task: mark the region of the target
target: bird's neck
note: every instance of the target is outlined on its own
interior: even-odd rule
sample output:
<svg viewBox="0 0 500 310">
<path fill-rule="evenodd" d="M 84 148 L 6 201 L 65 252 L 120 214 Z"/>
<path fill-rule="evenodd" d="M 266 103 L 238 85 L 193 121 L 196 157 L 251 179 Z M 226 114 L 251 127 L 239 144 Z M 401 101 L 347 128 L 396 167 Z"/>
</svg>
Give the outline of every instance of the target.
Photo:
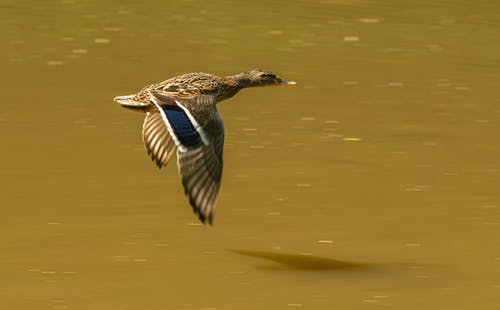
<svg viewBox="0 0 500 310">
<path fill-rule="evenodd" d="M 248 87 L 253 87 L 258 85 L 247 73 L 243 72 L 235 75 L 229 76 L 224 77 L 223 80 L 227 83 L 237 85 L 240 89 Z"/>
<path fill-rule="evenodd" d="M 242 89 L 248 87 L 253 87 L 253 86 L 248 78 L 240 74 L 236 74 L 238 75 L 228 76 L 222 78 L 222 82 L 219 91 L 218 95 L 217 102 L 228 99 L 232 97 L 238 93 Z"/>
</svg>

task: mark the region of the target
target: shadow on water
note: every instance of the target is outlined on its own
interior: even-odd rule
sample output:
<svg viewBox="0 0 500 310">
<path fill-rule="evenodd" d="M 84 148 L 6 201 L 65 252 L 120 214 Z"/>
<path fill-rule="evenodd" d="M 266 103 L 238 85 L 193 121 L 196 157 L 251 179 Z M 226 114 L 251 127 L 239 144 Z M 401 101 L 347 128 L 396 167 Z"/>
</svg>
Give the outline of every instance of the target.
<svg viewBox="0 0 500 310">
<path fill-rule="evenodd" d="M 240 255 L 264 259 L 278 264 L 259 266 L 259 268 L 266 269 L 296 270 L 313 271 L 325 271 L 329 270 L 334 271 L 350 270 L 371 269 L 376 267 L 380 267 L 380 265 L 369 263 L 345 261 L 324 257 L 305 255 L 287 254 L 271 252 L 246 250 L 234 249 L 229 250 Z"/>
</svg>

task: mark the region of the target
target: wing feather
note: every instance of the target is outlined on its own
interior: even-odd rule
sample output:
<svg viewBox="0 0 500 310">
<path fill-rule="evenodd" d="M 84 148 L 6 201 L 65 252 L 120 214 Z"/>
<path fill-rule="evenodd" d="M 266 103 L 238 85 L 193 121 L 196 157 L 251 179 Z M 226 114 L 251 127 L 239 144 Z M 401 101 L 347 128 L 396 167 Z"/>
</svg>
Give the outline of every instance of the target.
<svg viewBox="0 0 500 310">
<path fill-rule="evenodd" d="M 172 139 L 166 142 L 177 146 L 177 152 L 179 173 L 185 192 L 194 211 L 202 222 L 212 224 L 215 212 L 217 198 L 221 182 L 223 163 L 224 124 L 216 108 L 214 95 L 200 95 L 189 98 L 175 98 L 164 93 L 151 92 L 151 101 L 158 109 L 157 114 L 165 126 L 165 131 Z M 153 146 L 164 145 L 163 140 L 158 138 Z M 162 159 L 164 149 L 160 149 L 155 154 Z M 147 132 L 156 130 L 147 128 Z"/>
<path fill-rule="evenodd" d="M 143 141 L 148 153 L 159 168 L 166 166 L 170 158 L 174 152 L 175 146 L 169 134 L 159 111 L 155 110 L 146 114 L 143 126 Z"/>
</svg>

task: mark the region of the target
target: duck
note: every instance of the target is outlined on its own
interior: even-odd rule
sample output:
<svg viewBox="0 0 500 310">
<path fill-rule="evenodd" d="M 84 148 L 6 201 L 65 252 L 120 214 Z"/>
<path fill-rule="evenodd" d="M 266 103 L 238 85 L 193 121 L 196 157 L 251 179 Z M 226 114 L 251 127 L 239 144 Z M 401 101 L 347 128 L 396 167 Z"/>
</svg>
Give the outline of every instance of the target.
<svg viewBox="0 0 500 310">
<path fill-rule="evenodd" d="M 283 79 L 271 72 L 261 69 L 257 69 L 223 77 L 201 72 L 182 74 L 158 83 L 146 86 L 135 94 L 115 97 L 114 101 L 129 110 L 145 113 L 145 117 L 142 128 L 142 137 L 146 151 L 158 168 L 162 168 L 166 166 L 175 152 L 177 156 L 178 171 L 184 191 L 194 212 L 203 224 L 213 224 L 218 195 L 221 183 L 223 166 L 224 122 L 217 109 L 216 104 L 232 97 L 244 88 L 270 86 L 296 85 L 296 82 Z"/>
</svg>

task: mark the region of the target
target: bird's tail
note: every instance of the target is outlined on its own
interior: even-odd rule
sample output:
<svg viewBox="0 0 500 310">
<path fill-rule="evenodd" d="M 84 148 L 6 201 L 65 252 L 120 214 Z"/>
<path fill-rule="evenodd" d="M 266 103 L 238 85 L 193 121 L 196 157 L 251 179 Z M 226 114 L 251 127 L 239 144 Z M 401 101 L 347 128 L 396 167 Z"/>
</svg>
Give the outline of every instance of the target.
<svg viewBox="0 0 500 310">
<path fill-rule="evenodd" d="M 142 102 L 135 100 L 135 95 L 128 95 L 124 96 L 118 96 L 114 98 L 114 101 L 118 103 L 123 107 L 132 110 L 140 112 L 146 112 L 150 110 L 154 107 L 152 104 L 148 103 Z"/>
</svg>

